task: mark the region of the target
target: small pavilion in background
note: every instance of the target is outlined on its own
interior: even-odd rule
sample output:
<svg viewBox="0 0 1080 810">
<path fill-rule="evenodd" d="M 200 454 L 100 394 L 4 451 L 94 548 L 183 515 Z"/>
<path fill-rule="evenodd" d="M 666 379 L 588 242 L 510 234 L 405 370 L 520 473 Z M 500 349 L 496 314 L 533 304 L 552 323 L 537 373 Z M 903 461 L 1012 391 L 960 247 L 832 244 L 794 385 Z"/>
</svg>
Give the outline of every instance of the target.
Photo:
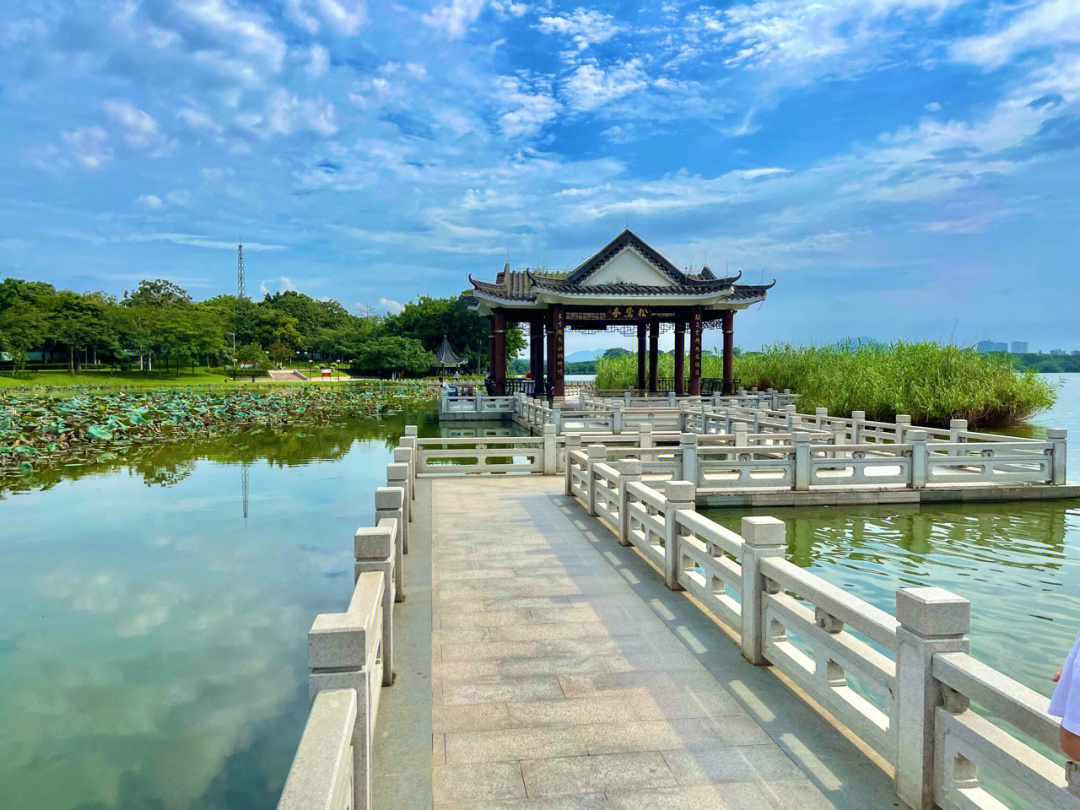
<svg viewBox="0 0 1080 810">
<path fill-rule="evenodd" d="M 657 392 L 658 343 L 660 331 L 674 330 L 674 390 L 677 395 L 702 393 L 702 329 L 719 327 L 723 334 L 723 374 L 720 393 L 734 393 L 734 362 L 733 313 L 763 301 L 772 285 L 738 285 L 739 275 L 718 279 L 707 266 L 695 274 L 680 269 L 627 228 L 599 251 L 571 271 L 511 270 L 508 263 L 492 283 L 468 278 L 473 288 L 468 291 L 479 314 L 489 319 L 489 369 L 496 394 L 507 394 L 505 335 L 508 327 L 515 324 L 527 326 L 530 337 L 529 365 L 535 396 L 564 397 L 565 331 L 600 332 L 612 328 L 637 337 L 637 389 Z M 689 331 L 689 375 L 685 369 L 686 333 Z"/>
<path fill-rule="evenodd" d="M 453 351 L 445 334 L 442 343 L 435 355 L 435 362 L 433 367 L 442 373 L 449 371 L 457 371 L 465 364 L 465 360 L 458 357 Z"/>
</svg>

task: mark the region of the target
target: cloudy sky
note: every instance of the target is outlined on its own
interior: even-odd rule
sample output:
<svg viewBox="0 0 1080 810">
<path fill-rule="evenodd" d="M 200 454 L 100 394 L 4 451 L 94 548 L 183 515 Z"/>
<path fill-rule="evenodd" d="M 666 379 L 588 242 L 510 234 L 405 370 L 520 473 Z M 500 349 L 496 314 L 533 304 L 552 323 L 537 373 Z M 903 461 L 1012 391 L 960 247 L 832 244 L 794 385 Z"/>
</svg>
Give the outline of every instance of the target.
<svg viewBox="0 0 1080 810">
<path fill-rule="evenodd" d="M 1073 0 L 963 2 L 959 0 L 775 0 L 714 6 L 674 1 L 582 5 L 576 0 L 421 0 L 401 3 L 372 0 L 204 0 L 97 2 L 14 0 L 0 21 L 0 273 L 119 293 L 144 278 L 169 277 L 201 298 L 235 289 L 235 241 L 245 242 L 249 293 L 287 288 L 338 299 L 354 310 L 391 311 L 418 294 L 452 294 L 463 288 L 467 271 L 489 279 L 504 264 L 568 268 L 628 224 L 681 266 L 742 270 L 748 280 L 778 279 L 767 304 L 736 319 L 736 340 L 751 348 L 770 341 L 821 342 L 843 337 L 1030 340 L 1034 346 L 1080 348 L 1076 314 L 1080 291 L 1080 3 Z"/>
</svg>

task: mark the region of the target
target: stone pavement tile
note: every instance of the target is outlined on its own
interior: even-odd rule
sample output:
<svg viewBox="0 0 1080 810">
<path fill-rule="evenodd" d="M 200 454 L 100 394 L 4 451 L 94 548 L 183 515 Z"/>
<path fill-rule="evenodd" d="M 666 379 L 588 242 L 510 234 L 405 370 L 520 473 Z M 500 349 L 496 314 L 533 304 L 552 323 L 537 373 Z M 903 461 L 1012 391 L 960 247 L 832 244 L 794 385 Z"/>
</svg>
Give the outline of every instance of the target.
<svg viewBox="0 0 1080 810">
<path fill-rule="evenodd" d="M 463 565 L 459 567 L 440 563 L 433 577 L 433 586 L 450 582 L 496 579 L 508 579 L 516 576 L 514 568 L 510 567 L 500 567 L 481 564 L 475 564 L 470 567 Z"/>
<path fill-rule="evenodd" d="M 520 677 L 534 675 L 586 675 L 602 673 L 607 671 L 602 657 L 593 656 L 584 658 L 571 657 L 507 659 L 498 662 L 499 673 L 506 677 Z"/>
<path fill-rule="evenodd" d="M 563 676 L 559 678 L 564 694 L 568 697 L 578 697 L 615 690 L 623 690 L 641 687 L 662 688 L 677 690 L 680 685 L 664 670 L 636 670 L 625 672 L 605 672 L 601 674 L 588 676 Z"/>
<path fill-rule="evenodd" d="M 506 678 L 495 681 L 449 681 L 443 684 L 443 704 L 450 705 L 512 701 L 556 700 L 562 698 L 563 694 L 556 676 L 534 676 L 536 677 Z"/>
<path fill-rule="evenodd" d="M 579 726 L 578 730 L 587 747 L 589 754 L 656 751 L 703 747 L 719 747 L 725 745 L 707 720 L 700 718 L 657 721 L 645 721 L 614 723 L 605 723 Z"/>
<path fill-rule="evenodd" d="M 718 736 L 726 745 L 735 746 L 769 744 L 771 739 L 762 727 L 751 717 L 745 714 L 734 714 L 725 716 L 711 718 L 710 722 Z"/>
<path fill-rule="evenodd" d="M 566 596 L 541 596 L 539 597 L 529 597 L 513 599 L 503 598 L 485 598 L 479 601 L 483 611 L 496 611 L 514 609 L 523 609 L 548 608 L 566 606 L 569 602 Z"/>
<path fill-rule="evenodd" d="M 628 701 L 638 716 L 644 720 L 707 717 L 749 716 L 730 694 L 725 691 L 707 692 L 703 693 L 682 689 L 676 691 L 644 688 L 633 690 L 628 696 Z"/>
<path fill-rule="evenodd" d="M 607 636 L 602 624 L 594 622 L 586 623 L 582 622 L 566 621 L 568 622 L 554 622 L 506 625 L 488 629 L 488 638 L 499 641 L 504 640 L 535 640 L 558 639 L 576 639 Z"/>
<path fill-rule="evenodd" d="M 478 626 L 464 627 L 441 628 L 432 632 L 432 642 L 436 644 L 453 644 L 483 642 L 489 638 L 488 628 Z"/>
<path fill-rule="evenodd" d="M 453 660 L 496 659 L 530 657 L 538 657 L 545 654 L 540 642 L 506 642 L 495 642 L 441 645 L 442 660 L 448 661 Z"/>
<path fill-rule="evenodd" d="M 706 784 L 710 783 L 748 781 L 763 782 L 800 779 L 804 776 L 797 766 L 777 745 L 771 745 L 688 749 L 663 752 L 663 757 L 680 784 Z"/>
<path fill-rule="evenodd" d="M 610 672 L 642 670 L 694 669 L 702 667 L 697 659 L 688 649 L 683 648 L 685 654 L 665 655 L 660 655 L 653 651 L 637 653 L 625 653 L 607 657 L 606 661 Z"/>
<path fill-rule="evenodd" d="M 493 803 L 472 803 L 461 806 L 470 810 L 604 810 L 610 806 L 602 792 L 589 794 L 513 800 L 509 800 Z"/>
<path fill-rule="evenodd" d="M 433 768 L 432 775 L 433 805 L 437 808 L 461 806 L 461 802 L 495 801 L 505 799 L 521 798 L 526 795 L 520 766 L 517 762 L 489 762 L 485 763 L 464 763 Z"/>
<path fill-rule="evenodd" d="M 482 703 L 449 706 L 435 705 L 432 710 L 432 725 L 434 733 L 476 730 L 489 730 L 509 727 L 511 722 L 506 703 Z"/>
<path fill-rule="evenodd" d="M 804 778 L 798 779 L 767 782 L 761 786 L 764 793 L 778 810 L 835 810 L 834 806 L 816 785 Z"/>
<path fill-rule="evenodd" d="M 441 629 L 477 627 L 491 627 L 512 624 L 526 624 L 534 621 L 532 611 L 526 609 L 485 612 L 480 611 L 472 612 L 451 612 L 444 609 L 439 611 L 440 625 Z"/>
<path fill-rule="evenodd" d="M 458 680 L 470 680 L 474 681 L 498 679 L 501 675 L 499 663 L 496 659 L 461 659 L 463 660 L 437 661 L 432 662 L 432 679 L 445 681 Z"/>
<path fill-rule="evenodd" d="M 599 621 L 629 621 L 629 615 L 625 609 L 616 605 L 605 606 L 601 604 L 584 604 L 573 606 L 567 605 L 559 608 L 537 609 L 530 611 L 536 621 L 540 622 Z"/>
<path fill-rule="evenodd" d="M 687 786 L 656 792 L 658 796 L 656 805 L 646 797 L 638 795 L 643 801 L 639 804 L 617 802 L 614 798 L 619 794 L 607 793 L 612 807 L 633 808 L 664 807 L 659 802 L 671 800 L 683 800 L 686 810 L 774 810 L 773 806 L 760 787 L 753 782 L 729 782 L 716 785 L 699 785 Z"/>
<path fill-rule="evenodd" d="M 608 722 L 631 722 L 637 719 L 635 712 L 625 699 L 615 695 L 602 697 L 592 697 L 564 700 L 520 702 L 507 704 L 511 726 L 516 727 L 524 726 L 553 725 L 572 726 Z"/>
<path fill-rule="evenodd" d="M 440 733 L 434 733 L 432 736 L 432 756 L 431 758 L 432 768 L 445 764 L 445 735 Z"/>
<path fill-rule="evenodd" d="M 655 789 L 641 790 L 609 790 L 605 795 L 605 802 L 603 806 L 606 810 L 692 810 L 693 806 L 689 802 L 687 796 L 677 788 L 673 789 L 667 788 Z"/>
<path fill-rule="evenodd" d="M 446 735 L 446 763 L 540 759 L 585 755 L 587 751 L 585 743 L 576 729 L 556 727 L 534 727 L 487 731 L 455 732 Z"/>
<path fill-rule="evenodd" d="M 676 785 L 676 781 L 662 756 L 655 752 L 610 754 L 527 761 L 520 763 L 527 793 L 530 797 L 560 795 L 612 790 L 642 790 Z"/>
</svg>

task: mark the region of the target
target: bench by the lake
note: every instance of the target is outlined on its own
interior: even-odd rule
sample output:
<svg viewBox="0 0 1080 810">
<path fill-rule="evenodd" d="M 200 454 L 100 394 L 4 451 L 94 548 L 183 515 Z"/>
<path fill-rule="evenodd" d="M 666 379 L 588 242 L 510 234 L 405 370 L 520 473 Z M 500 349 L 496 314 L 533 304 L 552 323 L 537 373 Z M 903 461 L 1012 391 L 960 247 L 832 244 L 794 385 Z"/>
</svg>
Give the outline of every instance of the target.
<svg viewBox="0 0 1080 810">
<path fill-rule="evenodd" d="M 968 655 L 969 602 L 939 587 L 898 590 L 894 613 L 885 612 L 787 561 L 784 523 L 772 517 L 745 518 L 737 535 L 696 512 L 697 480 L 680 480 L 692 445 L 680 437 L 675 461 L 638 444 L 560 442 L 549 424 L 541 437 L 420 438 L 409 428 L 387 468 L 387 486 L 375 491 L 375 526 L 358 529 L 353 541 L 356 590 L 344 612 L 318 616 L 309 635 L 311 712 L 278 808 L 527 807 L 561 798 L 570 806 L 634 806 L 881 807 L 1000 809 L 1011 806 L 1080 810 L 1080 772 L 1056 753 L 1058 726 L 1044 697 Z"/>
</svg>

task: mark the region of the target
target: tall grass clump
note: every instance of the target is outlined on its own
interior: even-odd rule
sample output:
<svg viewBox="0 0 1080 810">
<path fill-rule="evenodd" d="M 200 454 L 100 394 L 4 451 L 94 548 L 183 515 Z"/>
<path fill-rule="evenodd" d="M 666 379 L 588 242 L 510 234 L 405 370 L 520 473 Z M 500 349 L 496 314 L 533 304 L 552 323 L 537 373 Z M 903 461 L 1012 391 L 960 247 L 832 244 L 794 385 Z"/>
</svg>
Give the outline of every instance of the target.
<svg viewBox="0 0 1080 810">
<path fill-rule="evenodd" d="M 799 395 L 799 410 L 806 413 L 823 406 L 833 415 L 847 415 L 854 410 L 863 410 L 870 420 L 892 420 L 896 414 L 909 414 L 917 425 L 946 426 L 951 418 L 966 418 L 972 428 L 1001 428 L 1021 423 L 1033 414 L 1055 404 L 1056 388 L 1032 372 L 1018 373 L 1005 358 L 932 342 L 898 343 L 891 345 L 842 345 L 819 348 L 775 345 L 759 353 L 737 356 L 735 374 L 743 387 L 790 389 Z M 636 386 L 636 357 L 599 360 L 597 371 L 598 389 Z M 721 377 L 721 358 L 711 356 L 703 358 L 703 377 Z M 661 356 L 660 376 L 672 376 L 673 356 Z"/>
</svg>

